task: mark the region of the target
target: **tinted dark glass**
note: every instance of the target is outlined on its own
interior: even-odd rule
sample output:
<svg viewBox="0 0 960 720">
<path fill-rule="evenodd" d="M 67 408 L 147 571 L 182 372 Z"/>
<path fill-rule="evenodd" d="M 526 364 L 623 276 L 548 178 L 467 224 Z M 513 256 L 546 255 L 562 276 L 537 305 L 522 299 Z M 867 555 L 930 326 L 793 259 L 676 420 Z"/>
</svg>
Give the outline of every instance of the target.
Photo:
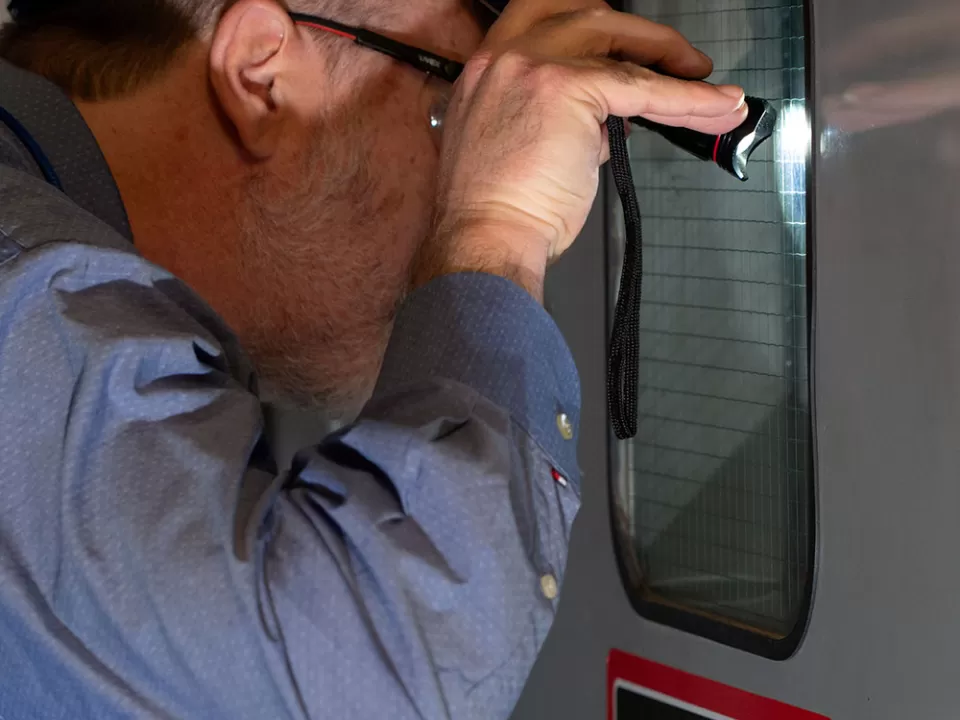
<svg viewBox="0 0 960 720">
<path fill-rule="evenodd" d="M 631 691 L 625 688 L 618 688 L 616 694 L 616 709 L 615 720 L 703 720 L 704 716 Z"/>
</svg>

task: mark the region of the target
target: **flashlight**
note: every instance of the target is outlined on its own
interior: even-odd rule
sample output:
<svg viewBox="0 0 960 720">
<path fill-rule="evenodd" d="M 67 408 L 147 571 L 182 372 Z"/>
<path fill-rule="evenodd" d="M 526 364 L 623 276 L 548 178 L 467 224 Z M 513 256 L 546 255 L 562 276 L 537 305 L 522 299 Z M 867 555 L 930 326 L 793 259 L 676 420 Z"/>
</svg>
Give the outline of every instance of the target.
<svg viewBox="0 0 960 720">
<path fill-rule="evenodd" d="M 712 162 L 742 181 L 748 180 L 747 165 L 753 151 L 773 134 L 777 118 L 777 112 L 770 102 L 759 98 L 748 96 L 745 101 L 748 107 L 748 116 L 740 126 L 723 135 L 713 135 L 651 122 L 639 117 L 630 118 L 632 123 L 657 133 L 678 147 L 703 160 Z"/>
</svg>

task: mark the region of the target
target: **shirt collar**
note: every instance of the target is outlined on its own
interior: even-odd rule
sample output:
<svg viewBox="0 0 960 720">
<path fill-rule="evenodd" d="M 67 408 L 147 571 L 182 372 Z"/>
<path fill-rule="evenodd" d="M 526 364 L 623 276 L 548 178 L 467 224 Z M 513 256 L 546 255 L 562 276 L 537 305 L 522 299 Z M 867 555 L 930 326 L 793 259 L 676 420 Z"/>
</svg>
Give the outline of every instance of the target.
<svg viewBox="0 0 960 720">
<path fill-rule="evenodd" d="M 78 205 L 108 224 L 132 242 L 132 234 L 126 212 L 118 189 L 108 165 L 91 130 L 74 104 L 57 86 L 41 77 L 0 60 L 0 104 L 22 124 L 39 145 L 57 172 L 65 193 Z M 7 129 L 0 125 L 0 134 Z"/>
</svg>

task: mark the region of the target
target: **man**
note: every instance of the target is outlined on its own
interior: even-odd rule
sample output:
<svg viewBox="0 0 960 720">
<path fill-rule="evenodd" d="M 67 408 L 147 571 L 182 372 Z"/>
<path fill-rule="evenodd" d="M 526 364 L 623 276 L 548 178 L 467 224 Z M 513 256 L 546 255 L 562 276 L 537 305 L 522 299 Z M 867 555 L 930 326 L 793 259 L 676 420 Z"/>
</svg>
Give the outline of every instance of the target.
<svg viewBox="0 0 960 720">
<path fill-rule="evenodd" d="M 516 0 L 487 35 L 458 0 L 412 2 L 304 0 L 292 15 L 274 0 L 157 0 L 141 3 L 22 1 L 0 47 L 0 239 L 0 717 L 355 718 L 507 717 L 552 620 L 580 490 L 575 447 L 579 392 L 575 369 L 558 331 L 538 304 L 546 265 L 572 243 L 595 196 L 607 114 L 638 114 L 711 132 L 727 131 L 744 119 L 742 91 L 660 76 L 640 66 L 656 64 L 673 76 L 704 77 L 710 61 L 667 28 L 576 0 Z M 278 475 L 262 426 L 257 374 L 272 395 L 336 408 L 347 418 L 370 396 L 358 422 L 300 453 L 291 472 Z M 341 23 L 356 24 L 469 63 L 454 89 L 348 39 Z M 450 96 L 439 154 L 431 125 L 440 125 L 444 94 Z"/>
</svg>

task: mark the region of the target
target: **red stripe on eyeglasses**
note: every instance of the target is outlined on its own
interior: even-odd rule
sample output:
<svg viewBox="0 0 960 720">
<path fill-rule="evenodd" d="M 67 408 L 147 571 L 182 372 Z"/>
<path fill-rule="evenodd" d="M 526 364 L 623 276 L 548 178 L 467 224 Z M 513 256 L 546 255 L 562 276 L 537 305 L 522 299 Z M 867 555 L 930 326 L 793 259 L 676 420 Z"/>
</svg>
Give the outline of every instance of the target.
<svg viewBox="0 0 960 720">
<path fill-rule="evenodd" d="M 296 24 L 305 26 L 328 32 L 348 39 L 356 41 L 358 36 L 349 33 L 316 23 L 304 21 L 297 21 Z"/>
</svg>

